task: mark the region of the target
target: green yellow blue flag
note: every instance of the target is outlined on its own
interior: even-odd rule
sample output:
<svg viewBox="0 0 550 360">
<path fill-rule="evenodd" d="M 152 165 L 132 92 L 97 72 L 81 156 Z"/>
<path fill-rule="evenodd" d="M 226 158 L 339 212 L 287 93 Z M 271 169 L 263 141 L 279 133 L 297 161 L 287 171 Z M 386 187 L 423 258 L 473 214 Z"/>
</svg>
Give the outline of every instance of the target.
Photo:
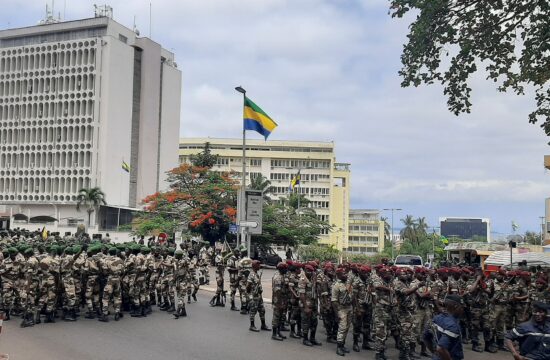
<svg viewBox="0 0 550 360">
<path fill-rule="evenodd" d="M 253 102 L 249 98 L 245 97 L 244 102 L 244 130 L 253 130 L 263 135 L 265 140 L 277 126 L 277 123 L 272 119 L 259 107 Z"/>
<path fill-rule="evenodd" d="M 123 160 L 122 163 L 121 167 L 122 167 L 123 170 L 129 173 L 130 171 L 130 165 Z"/>
<path fill-rule="evenodd" d="M 297 174 L 291 179 L 290 187 L 291 191 L 298 185 L 300 184 L 301 177 L 300 170 L 299 170 Z"/>
</svg>

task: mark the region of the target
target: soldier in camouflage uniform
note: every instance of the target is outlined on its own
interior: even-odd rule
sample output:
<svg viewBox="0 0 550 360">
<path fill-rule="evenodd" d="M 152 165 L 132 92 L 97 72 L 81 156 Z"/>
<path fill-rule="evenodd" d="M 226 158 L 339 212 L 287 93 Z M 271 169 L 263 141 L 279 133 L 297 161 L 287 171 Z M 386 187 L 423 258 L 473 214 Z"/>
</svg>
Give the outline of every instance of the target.
<svg viewBox="0 0 550 360">
<path fill-rule="evenodd" d="M 56 299 L 57 278 L 59 275 L 59 263 L 54 256 L 58 247 L 52 246 L 50 253 L 43 257 L 39 262 L 41 278 L 41 295 L 39 301 L 39 309 L 44 309 L 46 316 L 45 323 L 55 323 L 54 314 L 57 297 Z"/>
<path fill-rule="evenodd" d="M 530 279 L 530 272 L 520 270 L 516 272 L 516 285 L 513 292 L 512 297 L 512 310 L 514 314 L 515 319 L 514 326 L 518 326 L 519 324 L 529 320 L 531 314 L 529 314 L 529 290 L 531 286 Z"/>
<path fill-rule="evenodd" d="M 217 284 L 216 292 L 210 302 L 211 307 L 218 306 L 225 307 L 225 302 L 223 301 L 224 291 L 224 275 L 225 267 L 223 259 L 221 254 L 217 254 L 215 259 L 216 265 L 215 263 L 216 269 L 216 286 Z"/>
<path fill-rule="evenodd" d="M 472 351 L 481 352 L 485 351 L 493 353 L 497 351 L 492 342 L 490 315 L 489 306 L 489 296 L 490 290 L 484 281 L 484 277 L 480 268 L 474 283 L 468 287 L 467 292 L 463 297 L 470 303 L 471 325 L 471 329 Z M 484 348 L 480 346 L 479 339 L 479 333 L 482 332 L 484 339 Z"/>
<path fill-rule="evenodd" d="M 180 317 L 186 317 L 187 313 L 185 307 L 185 296 L 187 292 L 187 284 L 189 273 L 189 260 L 183 250 L 179 249 L 175 251 L 174 274 L 174 290 L 177 294 L 177 298 L 176 311 L 174 312 L 174 316 L 177 320 Z"/>
<path fill-rule="evenodd" d="M 95 309 L 100 309 L 99 300 L 99 290 L 100 292 L 99 283 L 100 267 L 96 255 L 99 251 L 99 248 L 95 247 L 90 247 L 87 251 L 87 255 L 88 255 L 84 264 L 84 271 L 86 275 L 86 282 L 85 295 L 87 310 L 86 318 L 91 319 L 95 318 Z"/>
<path fill-rule="evenodd" d="M 378 360 L 382 360 L 386 359 L 385 354 L 385 344 L 390 326 L 390 316 L 396 304 L 395 295 L 392 282 L 392 273 L 390 268 L 383 266 L 378 268 L 378 274 L 373 276 L 372 283 L 375 295 L 373 311 L 374 327 L 375 336 L 374 340 L 374 348 L 376 352 L 375 359 Z"/>
<path fill-rule="evenodd" d="M 548 282 L 542 277 L 537 278 L 529 292 L 530 313 L 532 313 L 532 304 L 536 302 L 540 302 L 550 304 L 550 289 L 548 286 Z"/>
<path fill-rule="evenodd" d="M 255 259 L 252 263 L 252 270 L 249 275 L 247 281 L 247 291 L 250 296 L 250 325 L 249 330 L 252 331 L 257 332 L 259 331 L 255 326 L 255 319 L 256 313 L 258 313 L 261 321 L 261 330 L 270 331 L 272 330 L 266 325 L 265 318 L 265 310 L 262 295 L 263 291 L 261 281 L 260 262 Z"/>
<path fill-rule="evenodd" d="M 117 256 L 118 249 L 112 247 L 109 251 L 109 255 L 103 261 L 103 267 L 107 276 L 106 283 L 103 291 L 102 304 L 102 312 L 99 321 L 108 322 L 108 314 L 109 304 L 112 303 L 115 315 L 114 316 L 115 321 L 117 321 L 122 317 L 121 308 L 122 299 L 121 290 L 121 280 L 124 270 L 124 264 L 123 260 Z"/>
<path fill-rule="evenodd" d="M 2 285 L 2 298 L 3 302 L 2 306 L 5 314 L 5 320 L 10 320 L 10 314 L 15 305 L 15 300 L 18 296 L 18 290 L 15 285 L 19 278 L 21 269 L 18 262 L 16 262 L 16 257 L 19 251 L 14 247 L 9 247 L 7 256 L 4 259 L 0 268 L 0 273 Z"/>
<path fill-rule="evenodd" d="M 336 275 L 337 281 L 333 284 L 331 294 L 331 301 L 338 320 L 337 345 L 336 353 L 341 356 L 345 356 L 345 353 L 349 353 L 349 351 L 345 346 L 345 342 L 351 322 L 352 312 L 352 303 L 351 284 L 346 284 L 347 280 L 347 272 L 345 268 L 341 267 L 336 270 Z"/>
<path fill-rule="evenodd" d="M 353 310 L 352 314 L 353 334 L 353 349 L 356 353 L 360 351 L 359 342 L 361 335 L 363 335 L 363 348 L 365 349 L 369 348 L 367 336 L 367 330 L 371 326 L 368 315 L 368 304 L 370 296 L 368 286 L 368 280 L 371 270 L 369 266 L 361 266 L 357 268 L 358 274 L 353 279 L 351 283 L 352 289 L 352 304 Z"/>
<path fill-rule="evenodd" d="M 304 266 L 304 270 L 300 276 L 298 282 L 298 289 L 300 313 L 303 344 L 307 346 L 318 345 L 322 344 L 316 340 L 316 331 L 318 323 L 318 298 L 315 291 L 316 285 L 316 270 L 312 262 Z"/>
<path fill-rule="evenodd" d="M 422 340 L 426 324 L 432 319 L 433 313 L 433 307 L 432 284 L 431 277 L 427 275 L 428 271 L 424 268 L 418 266 L 415 270 L 415 278 L 411 283 L 411 287 L 419 286 L 416 292 L 417 300 L 417 309 L 414 315 L 414 329 L 417 343 L 421 345 L 421 356 L 428 356 L 426 350 L 426 346 Z M 413 345 L 412 354 L 415 350 L 415 346 Z M 421 282 L 425 285 L 420 286 Z"/>
<path fill-rule="evenodd" d="M 190 256 L 188 268 L 187 289 L 187 301 L 190 305 L 191 301 L 192 297 L 195 303 L 197 299 L 196 295 L 199 289 L 198 271 L 198 267 L 197 258 L 194 254 L 194 252 L 190 252 L 189 255 Z"/>
<path fill-rule="evenodd" d="M 336 317 L 331 301 L 331 293 L 335 275 L 335 270 L 332 264 L 329 262 L 324 265 L 324 271 L 317 275 L 317 279 L 316 283 L 317 289 L 317 294 L 319 298 L 320 312 L 327 336 L 327 342 L 331 343 L 335 343 L 337 334 L 338 325 L 336 321 Z"/>
<path fill-rule="evenodd" d="M 75 315 L 79 314 L 80 310 L 80 306 L 85 303 L 84 297 L 83 286 L 83 280 L 84 266 L 86 259 L 86 254 L 82 251 L 82 247 L 79 245 L 74 245 L 73 252 L 78 255 L 73 263 L 73 272 L 72 272 L 75 289 L 76 298 L 75 301 Z"/>
<path fill-rule="evenodd" d="M 21 327 L 33 326 L 35 322 L 35 318 L 37 311 L 37 302 L 39 287 L 39 279 L 38 275 L 39 271 L 39 261 L 34 255 L 33 248 L 28 248 L 24 250 L 24 255 L 26 260 L 23 266 L 22 275 L 24 278 L 24 290 L 25 296 L 21 297 L 24 312 Z"/>
<path fill-rule="evenodd" d="M 281 334 L 281 329 L 284 323 L 284 320 L 286 308 L 286 300 L 287 294 L 285 278 L 288 268 L 288 264 L 280 262 L 277 266 L 277 270 L 272 279 L 272 304 L 273 308 L 272 325 L 272 340 L 283 341 L 286 337 Z"/>
<path fill-rule="evenodd" d="M 494 337 L 499 350 L 506 350 L 504 343 L 504 337 L 507 324 L 508 314 L 510 310 L 510 287 L 507 280 L 504 278 L 508 275 L 505 270 L 500 270 L 496 276 L 496 281 L 493 282 L 490 289 L 492 294 L 491 300 L 492 306 L 490 315 L 491 327 L 494 332 Z"/>
<path fill-rule="evenodd" d="M 300 311 L 300 297 L 298 291 L 298 285 L 301 274 L 301 264 L 294 262 L 289 262 L 289 269 L 288 286 L 290 295 L 289 306 L 289 320 L 291 331 L 289 336 L 292 338 L 301 338 L 302 332 L 302 327 Z"/>
<path fill-rule="evenodd" d="M 399 360 L 409 360 L 412 347 L 415 343 L 414 320 L 413 314 L 416 312 L 417 304 L 416 293 L 420 287 L 426 286 L 424 281 L 420 281 L 413 285 L 410 284 L 410 269 L 406 268 L 398 268 L 396 273 L 397 279 L 394 284 L 395 293 L 398 300 L 398 313 L 400 337 L 399 352 Z"/>
<path fill-rule="evenodd" d="M 250 269 L 252 260 L 249 258 L 244 258 L 239 261 L 238 266 L 238 283 L 239 293 L 241 305 L 240 314 L 244 315 L 248 314 L 249 304 L 249 299 L 247 291 L 247 283 L 248 277 L 250 273 Z"/>
<path fill-rule="evenodd" d="M 444 306 L 444 300 L 447 294 L 447 293 L 448 268 L 441 268 L 437 270 L 437 275 L 431 273 L 430 276 L 432 278 L 431 293 L 433 300 L 434 309 L 434 314 L 440 313 Z"/>
<path fill-rule="evenodd" d="M 236 311 L 240 310 L 235 306 L 235 298 L 237 290 L 239 284 L 238 273 L 238 264 L 240 255 L 240 251 L 238 249 L 234 249 L 232 254 L 228 259 L 226 264 L 229 275 L 230 299 L 231 306 L 231 310 Z"/>
<path fill-rule="evenodd" d="M 77 294 L 74 283 L 73 270 L 73 266 L 75 259 L 72 246 L 64 249 L 64 255 L 60 259 L 60 267 L 61 279 L 60 284 L 63 291 L 62 302 L 63 300 L 63 319 L 66 321 L 76 321 L 75 307 Z"/>
<path fill-rule="evenodd" d="M 164 259 L 161 264 L 162 273 L 160 277 L 160 294 L 161 302 L 160 311 L 166 311 L 172 308 L 175 312 L 175 306 L 171 292 L 171 287 L 174 281 L 174 256 L 175 249 L 171 248 L 168 248 L 165 254 Z"/>
</svg>

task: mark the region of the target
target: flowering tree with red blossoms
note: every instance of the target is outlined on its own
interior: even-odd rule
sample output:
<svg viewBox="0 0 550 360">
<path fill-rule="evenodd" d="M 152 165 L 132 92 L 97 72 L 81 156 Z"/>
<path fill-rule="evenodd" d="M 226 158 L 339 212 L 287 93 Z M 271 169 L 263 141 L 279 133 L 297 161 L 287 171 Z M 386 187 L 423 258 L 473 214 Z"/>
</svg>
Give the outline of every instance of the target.
<svg viewBox="0 0 550 360">
<path fill-rule="evenodd" d="M 159 192 L 146 197 L 143 201 L 146 211 L 138 217 L 136 224 L 145 223 L 150 219 L 161 217 L 170 221 L 177 221 L 179 229 L 189 231 L 194 234 L 201 235 L 204 240 L 211 243 L 224 237 L 228 231 L 230 224 L 235 222 L 236 214 L 236 200 L 238 187 L 235 180 L 231 178 L 232 174 L 212 171 L 211 166 L 198 166 L 194 164 L 183 164 L 168 172 L 167 180 L 169 184 L 169 191 Z"/>
</svg>

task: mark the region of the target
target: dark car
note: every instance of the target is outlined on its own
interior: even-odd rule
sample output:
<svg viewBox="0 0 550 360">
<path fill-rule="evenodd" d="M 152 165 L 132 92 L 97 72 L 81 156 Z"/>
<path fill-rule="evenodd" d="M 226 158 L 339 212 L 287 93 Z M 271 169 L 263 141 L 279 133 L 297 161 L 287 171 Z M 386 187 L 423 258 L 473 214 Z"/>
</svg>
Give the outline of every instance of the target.
<svg viewBox="0 0 550 360">
<path fill-rule="evenodd" d="M 282 261 L 281 257 L 269 246 L 263 245 L 257 245 L 253 244 L 251 250 L 251 258 L 254 260 L 258 260 L 264 265 L 271 266 L 275 266 Z"/>
</svg>

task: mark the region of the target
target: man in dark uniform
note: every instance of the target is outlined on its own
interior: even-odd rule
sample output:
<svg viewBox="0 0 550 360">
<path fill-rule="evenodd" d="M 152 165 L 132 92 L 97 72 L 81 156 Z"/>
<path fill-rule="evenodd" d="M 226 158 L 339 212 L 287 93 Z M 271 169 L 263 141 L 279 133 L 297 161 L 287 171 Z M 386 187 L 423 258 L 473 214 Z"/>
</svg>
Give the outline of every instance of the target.
<svg viewBox="0 0 550 360">
<path fill-rule="evenodd" d="M 505 342 L 508 348 L 511 352 L 515 360 L 543 360 L 550 359 L 550 322 L 547 317 L 549 310 L 549 305 L 541 302 L 536 302 L 532 304 L 532 316 L 530 320 L 519 325 L 507 333 Z M 519 341 L 519 352 L 514 346 L 514 341 Z"/>
<path fill-rule="evenodd" d="M 272 339 L 274 340 L 281 341 L 287 338 L 281 334 L 281 328 L 283 324 L 286 311 L 287 294 L 285 287 L 285 275 L 288 269 L 288 264 L 281 262 L 277 266 L 277 270 L 272 279 L 272 303 L 273 307 L 272 326 L 272 332 L 273 330 Z"/>
<path fill-rule="evenodd" d="M 444 303 L 444 308 L 441 313 L 435 316 L 431 324 L 426 327 L 423 339 L 427 347 L 432 353 L 432 360 L 460 360 L 464 359 L 461 337 L 460 318 L 464 312 L 464 306 L 461 297 L 455 294 L 451 294 L 446 297 Z"/>
</svg>

